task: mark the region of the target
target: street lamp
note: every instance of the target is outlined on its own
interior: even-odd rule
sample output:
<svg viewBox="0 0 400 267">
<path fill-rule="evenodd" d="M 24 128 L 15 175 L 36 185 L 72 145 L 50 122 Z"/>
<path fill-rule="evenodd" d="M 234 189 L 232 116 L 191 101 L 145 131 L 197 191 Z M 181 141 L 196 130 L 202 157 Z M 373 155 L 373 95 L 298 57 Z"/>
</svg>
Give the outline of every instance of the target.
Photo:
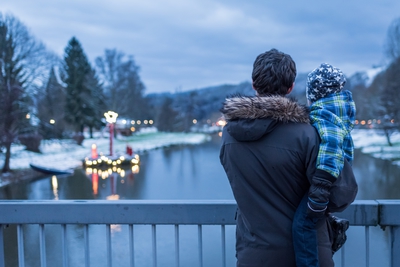
<svg viewBox="0 0 400 267">
<path fill-rule="evenodd" d="M 111 111 L 107 111 L 109 112 L 104 113 L 105 118 L 109 125 L 110 139 L 110 156 L 114 155 L 113 154 L 113 141 L 114 129 L 114 125 L 117 119 L 118 115 L 118 113 Z"/>
</svg>

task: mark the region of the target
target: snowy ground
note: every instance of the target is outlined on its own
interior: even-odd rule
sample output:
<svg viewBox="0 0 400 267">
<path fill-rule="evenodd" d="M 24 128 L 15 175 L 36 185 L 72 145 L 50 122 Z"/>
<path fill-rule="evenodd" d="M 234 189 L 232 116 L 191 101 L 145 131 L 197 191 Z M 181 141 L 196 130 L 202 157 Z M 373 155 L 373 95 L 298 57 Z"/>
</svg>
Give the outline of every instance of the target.
<svg viewBox="0 0 400 267">
<path fill-rule="evenodd" d="M 12 156 L 10 165 L 11 169 L 19 169 L 30 168 L 28 164 L 33 163 L 42 166 L 63 169 L 74 168 L 82 165 L 82 160 L 91 155 L 91 150 L 92 144 L 96 144 L 98 153 L 102 153 L 108 156 L 110 151 L 109 144 L 109 136 L 102 136 L 99 134 L 91 140 L 88 136 L 80 147 L 69 140 L 46 140 L 42 141 L 40 149 L 42 153 L 36 153 L 25 150 L 24 146 L 16 145 L 12 145 Z M 127 144 L 132 147 L 134 153 L 140 153 L 141 151 L 181 144 L 198 144 L 209 140 L 210 136 L 206 134 L 198 133 L 162 133 L 155 131 L 150 131 L 127 137 L 118 136 L 118 138 L 113 140 L 113 153 L 117 155 L 125 153 Z M 4 162 L 4 154 L 0 154 L 0 167 Z"/>
<path fill-rule="evenodd" d="M 81 147 L 69 141 L 63 140 L 46 140 L 42 142 L 41 149 L 42 153 L 37 153 L 26 151 L 23 146 L 17 145 L 12 145 L 12 156 L 10 165 L 12 169 L 20 169 L 29 168 L 29 163 L 50 167 L 56 167 L 59 169 L 66 169 L 81 166 L 82 160 L 86 157 L 90 156 L 92 144 L 97 144 L 98 152 L 107 155 L 109 154 L 109 137 L 99 135 L 92 139 L 86 138 Z M 120 137 L 114 140 L 114 154 L 124 153 L 127 145 L 130 145 L 135 153 L 139 153 L 142 151 L 179 144 L 198 144 L 209 140 L 209 135 L 200 133 L 162 133 L 154 131 L 149 131 L 129 137 Z M 390 147 L 387 143 L 386 138 L 382 132 L 374 130 L 365 130 L 355 129 L 352 133 L 354 144 L 356 148 L 361 148 L 364 153 L 370 154 L 374 157 L 393 160 L 393 163 L 400 166 L 400 133 L 392 133 L 391 140 L 394 146 Z M 0 166 L 2 166 L 4 161 L 4 154 L 0 154 Z"/>
</svg>

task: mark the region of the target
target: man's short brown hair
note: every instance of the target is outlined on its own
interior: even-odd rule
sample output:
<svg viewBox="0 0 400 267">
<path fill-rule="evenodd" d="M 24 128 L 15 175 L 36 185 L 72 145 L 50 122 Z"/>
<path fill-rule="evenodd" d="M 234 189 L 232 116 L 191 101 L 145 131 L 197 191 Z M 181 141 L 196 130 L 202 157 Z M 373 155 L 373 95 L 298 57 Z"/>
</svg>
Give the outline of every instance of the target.
<svg viewBox="0 0 400 267">
<path fill-rule="evenodd" d="M 293 84 L 295 80 L 296 74 L 296 65 L 290 55 L 286 54 L 275 49 L 272 49 L 259 55 L 256 59 L 253 65 L 252 79 L 254 88 L 260 96 L 267 95 L 286 95 L 289 89 Z"/>
</svg>

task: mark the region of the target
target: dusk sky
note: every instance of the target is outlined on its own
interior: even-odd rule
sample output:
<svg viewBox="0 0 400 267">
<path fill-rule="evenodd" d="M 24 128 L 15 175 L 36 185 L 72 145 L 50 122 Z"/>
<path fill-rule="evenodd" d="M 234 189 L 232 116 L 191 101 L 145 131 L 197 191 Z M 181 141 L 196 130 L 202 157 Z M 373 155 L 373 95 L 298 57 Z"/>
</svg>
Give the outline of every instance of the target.
<svg viewBox="0 0 400 267">
<path fill-rule="evenodd" d="M 300 73 L 310 71 L 324 61 L 342 69 L 347 76 L 360 71 L 385 64 L 384 45 L 388 28 L 393 20 L 400 17 L 400 0 L 365 1 L 359 0 L 345 0 L 321 1 L 313 0 L 297 1 L 281 0 L 277 1 L 201 0 L 118 0 L 111 1 L 95 0 L 0 0 L 0 12 L 12 14 L 27 26 L 35 37 L 44 43 L 48 49 L 63 57 L 65 48 L 72 35 L 78 39 L 92 64 L 97 56 L 103 55 L 105 49 L 116 49 L 134 57 L 136 63 L 140 68 L 140 76 L 146 87 L 146 93 L 194 89 L 223 84 L 234 84 L 251 80 L 252 65 L 257 55 L 272 48 L 276 48 L 291 55 L 295 61 Z"/>
</svg>

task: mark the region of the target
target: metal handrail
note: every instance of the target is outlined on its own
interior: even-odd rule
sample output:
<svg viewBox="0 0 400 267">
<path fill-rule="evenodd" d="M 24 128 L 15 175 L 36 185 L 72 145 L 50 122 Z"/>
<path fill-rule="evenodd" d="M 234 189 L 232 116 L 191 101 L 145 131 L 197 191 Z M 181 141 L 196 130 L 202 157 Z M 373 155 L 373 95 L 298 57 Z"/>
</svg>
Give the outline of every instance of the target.
<svg viewBox="0 0 400 267">
<path fill-rule="evenodd" d="M 65 232 L 65 225 L 72 224 L 85 224 L 85 237 L 88 232 L 88 225 L 95 224 L 103 224 L 107 226 L 107 235 L 109 240 L 109 228 L 111 224 L 129 224 L 131 233 L 133 225 L 147 224 L 152 225 L 153 233 L 153 239 L 156 240 L 155 225 L 175 225 L 175 231 L 176 239 L 179 240 L 179 225 L 198 225 L 200 237 L 203 225 L 221 225 L 223 245 L 222 246 L 225 251 L 225 225 L 232 225 L 236 223 L 235 219 L 236 203 L 232 200 L 158 200 L 120 200 L 116 201 L 102 200 L 39 200 L 1 200 L 0 205 L 0 225 L 11 224 L 18 224 L 18 233 L 22 232 L 21 225 L 30 224 L 39 224 L 42 238 L 45 224 L 60 224 Z M 400 254 L 395 252 L 400 251 L 400 200 L 358 200 L 338 216 L 348 219 L 353 226 L 365 226 L 367 230 L 369 226 L 390 227 L 390 267 L 400 266 Z M 4 267 L 3 231 L 0 227 L 0 267 Z M 45 251 L 41 251 L 41 258 L 45 260 Z M 225 255 L 223 250 L 223 267 L 225 263 Z M 179 250 L 177 256 L 179 267 Z M 19 234 L 18 240 L 22 239 Z M 44 238 L 40 241 L 45 243 Z M 155 257 L 155 265 L 157 265 Z"/>
</svg>

